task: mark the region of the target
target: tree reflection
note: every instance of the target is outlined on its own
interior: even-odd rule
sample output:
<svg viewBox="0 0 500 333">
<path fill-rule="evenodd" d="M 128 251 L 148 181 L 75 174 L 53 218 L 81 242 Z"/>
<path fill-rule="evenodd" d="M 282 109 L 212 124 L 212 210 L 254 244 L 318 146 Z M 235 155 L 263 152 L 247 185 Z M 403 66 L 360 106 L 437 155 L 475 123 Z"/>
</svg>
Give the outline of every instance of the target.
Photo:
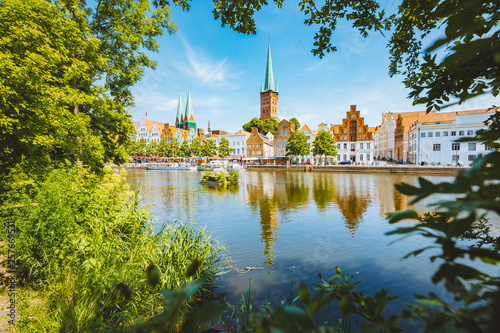
<svg viewBox="0 0 500 333">
<path fill-rule="evenodd" d="M 331 205 L 335 195 L 335 185 L 331 176 L 323 173 L 317 175 L 313 178 L 312 191 L 312 196 L 316 204 L 319 211 L 324 212 L 330 203 Z"/>
</svg>

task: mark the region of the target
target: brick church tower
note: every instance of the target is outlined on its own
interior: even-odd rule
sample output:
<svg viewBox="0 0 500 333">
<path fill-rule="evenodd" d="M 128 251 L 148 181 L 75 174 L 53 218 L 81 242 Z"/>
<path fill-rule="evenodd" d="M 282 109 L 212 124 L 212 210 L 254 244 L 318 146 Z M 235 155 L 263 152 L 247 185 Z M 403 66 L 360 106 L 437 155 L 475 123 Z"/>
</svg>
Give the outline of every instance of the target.
<svg viewBox="0 0 500 333">
<path fill-rule="evenodd" d="M 260 98 L 261 102 L 261 114 L 260 119 L 263 120 L 263 119 L 278 118 L 278 88 L 275 84 L 273 78 L 272 63 L 271 58 L 270 43 L 268 49 L 266 72 L 265 78 L 264 85 L 261 86 Z"/>
</svg>

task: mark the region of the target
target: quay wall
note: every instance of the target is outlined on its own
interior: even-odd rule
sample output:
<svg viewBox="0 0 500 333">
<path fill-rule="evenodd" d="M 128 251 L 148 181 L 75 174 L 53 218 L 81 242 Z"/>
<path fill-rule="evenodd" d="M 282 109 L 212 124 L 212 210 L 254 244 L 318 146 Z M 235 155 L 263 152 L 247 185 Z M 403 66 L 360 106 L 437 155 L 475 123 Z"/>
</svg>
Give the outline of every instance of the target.
<svg viewBox="0 0 500 333">
<path fill-rule="evenodd" d="M 441 175 L 456 175 L 461 170 L 465 169 L 465 167 L 430 166 L 400 165 L 373 166 L 353 165 L 314 166 L 308 165 L 292 165 L 287 167 L 286 165 L 247 165 L 247 170 L 256 171 L 284 171 L 307 172 L 336 172 L 359 173 L 403 173 Z M 127 169 L 145 169 L 145 164 L 135 163 L 128 163 L 124 165 Z"/>
<path fill-rule="evenodd" d="M 401 165 L 373 166 L 351 165 L 339 165 L 327 166 L 293 165 L 288 167 L 284 165 L 274 166 L 276 165 L 248 165 L 246 170 L 259 171 L 257 170 L 278 171 L 287 171 L 310 172 L 336 172 L 369 173 L 402 173 L 442 175 L 456 175 L 459 171 L 465 169 L 460 167 L 424 166 L 411 166 Z"/>
</svg>

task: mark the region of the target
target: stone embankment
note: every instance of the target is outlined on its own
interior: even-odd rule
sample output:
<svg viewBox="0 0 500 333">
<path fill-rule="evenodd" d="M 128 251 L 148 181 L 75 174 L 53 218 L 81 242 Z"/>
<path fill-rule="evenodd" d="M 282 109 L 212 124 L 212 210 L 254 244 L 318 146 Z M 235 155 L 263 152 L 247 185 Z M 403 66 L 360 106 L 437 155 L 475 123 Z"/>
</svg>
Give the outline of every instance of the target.
<svg viewBox="0 0 500 333">
<path fill-rule="evenodd" d="M 281 165 L 277 166 L 273 165 L 248 165 L 246 170 L 288 171 L 325 172 L 342 172 L 365 173 L 413 173 L 439 175 L 456 175 L 459 171 L 464 169 L 464 167 L 432 166 L 422 166 L 408 165 L 388 164 L 384 166 L 352 165 L 315 166 L 307 165 L 290 165 L 292 166 Z"/>
</svg>

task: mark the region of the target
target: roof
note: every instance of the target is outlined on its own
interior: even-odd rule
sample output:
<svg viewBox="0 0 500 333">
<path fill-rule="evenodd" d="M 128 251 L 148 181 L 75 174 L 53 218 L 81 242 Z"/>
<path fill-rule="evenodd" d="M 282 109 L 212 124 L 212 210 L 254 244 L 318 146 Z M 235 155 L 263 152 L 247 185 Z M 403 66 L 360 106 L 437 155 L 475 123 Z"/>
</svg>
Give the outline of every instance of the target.
<svg viewBox="0 0 500 333">
<path fill-rule="evenodd" d="M 304 124 L 300 129 L 300 131 L 307 131 L 311 133 L 313 133 L 313 131 L 309 128 L 307 124 Z"/>
<path fill-rule="evenodd" d="M 156 124 L 156 126 L 160 131 L 164 126 L 165 124 L 160 122 L 144 119 L 143 119 L 148 129 L 148 131 L 150 134 L 153 128 L 154 124 Z"/>
<path fill-rule="evenodd" d="M 182 110 L 181 99 L 181 95 L 179 94 L 178 106 L 177 109 L 176 120 L 176 124 L 180 122 L 181 122 L 182 116 Z"/>
<path fill-rule="evenodd" d="M 211 139 L 216 138 L 220 135 L 214 134 L 213 134 L 209 137 L 207 138 Z"/>
<path fill-rule="evenodd" d="M 194 121 L 192 105 L 191 104 L 190 92 L 188 90 L 188 95 L 187 97 L 185 114 L 184 118 L 185 120 Z M 191 120 L 191 117 L 193 117 L 193 120 Z"/>
<path fill-rule="evenodd" d="M 265 92 L 270 90 L 275 91 L 274 83 L 272 65 L 270 43 L 268 45 L 268 53 L 267 58 L 266 71 L 264 85 L 262 92 Z"/>
</svg>

